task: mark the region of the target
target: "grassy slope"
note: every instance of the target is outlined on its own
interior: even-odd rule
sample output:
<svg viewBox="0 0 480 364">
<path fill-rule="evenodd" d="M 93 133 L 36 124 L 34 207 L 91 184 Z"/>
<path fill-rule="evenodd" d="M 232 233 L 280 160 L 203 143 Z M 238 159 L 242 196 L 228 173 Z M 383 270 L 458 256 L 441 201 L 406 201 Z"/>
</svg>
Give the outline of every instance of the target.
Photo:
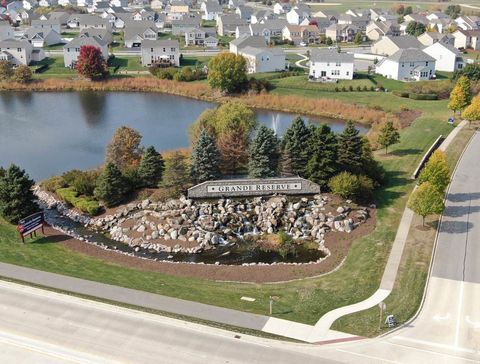
<svg viewBox="0 0 480 364">
<path fill-rule="evenodd" d="M 370 235 L 355 242 L 344 265 L 339 271 L 324 277 L 285 284 L 265 285 L 220 283 L 201 280 L 173 277 L 126 268 L 68 251 L 60 245 L 49 243 L 41 239 L 29 244 L 23 245 L 19 243 L 14 228 L 1 221 L 0 226 L 0 257 L 2 261 L 143 290 L 261 314 L 267 314 L 269 295 L 276 296 L 274 315 L 283 318 L 313 324 L 324 313 L 339 306 L 353 303 L 366 298 L 377 289 L 395 232 L 406 201 L 406 194 L 412 189 L 412 183 L 407 179 L 421 156 L 439 134 L 447 134 L 451 128 L 444 122 L 446 107 L 445 101 L 430 102 L 399 99 L 389 94 L 376 94 L 372 99 L 372 93 L 330 93 L 322 92 L 322 96 L 342 99 L 359 103 L 383 105 L 386 109 L 398 110 L 401 102 L 411 108 L 421 107 L 426 112 L 411 127 L 402 132 L 402 142 L 392 149 L 392 155 L 386 158 L 379 155 L 390 177 L 390 184 L 376 195 L 380 209 L 378 214 L 379 220 L 376 230 Z M 301 94 L 308 97 L 318 97 L 318 92 L 301 90 L 291 90 L 289 94 Z M 338 329 L 358 331 L 357 324 L 353 328 L 347 323 L 334 326 Z M 240 296 L 250 296 L 258 299 L 252 303 L 241 301 Z M 283 93 L 282 89 L 274 91 Z"/>
</svg>

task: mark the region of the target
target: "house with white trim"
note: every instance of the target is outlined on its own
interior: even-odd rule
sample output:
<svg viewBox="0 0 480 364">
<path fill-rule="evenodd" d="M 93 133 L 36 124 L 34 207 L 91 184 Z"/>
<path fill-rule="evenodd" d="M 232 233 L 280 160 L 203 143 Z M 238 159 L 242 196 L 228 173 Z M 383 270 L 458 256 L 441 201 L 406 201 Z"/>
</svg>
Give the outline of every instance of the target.
<svg viewBox="0 0 480 364">
<path fill-rule="evenodd" d="M 175 40 L 146 40 L 142 42 L 141 51 L 141 59 L 142 65 L 148 67 L 157 64 L 163 64 L 175 66 L 180 66 L 180 49 L 179 42 Z"/>
<path fill-rule="evenodd" d="M 400 49 L 392 55 L 383 59 L 376 64 L 375 72 L 387 78 L 402 81 L 412 81 L 429 80 L 435 76 L 436 63 L 436 59 L 421 50 L 416 48 L 408 48 L 406 49 Z"/>
<path fill-rule="evenodd" d="M 354 58 L 353 54 L 343 53 L 339 53 L 337 49 L 315 48 L 310 50 L 309 73 L 309 79 L 321 79 L 326 80 L 331 79 L 336 80 L 345 79 L 349 80 L 353 79 L 354 71 Z"/>
<path fill-rule="evenodd" d="M 280 71 L 284 71 L 286 68 L 286 59 L 284 50 L 279 48 L 259 48 L 247 46 L 241 49 L 238 54 L 242 55 L 245 58 L 247 66 L 247 72 L 250 73 L 275 72 Z"/>
<path fill-rule="evenodd" d="M 436 61 L 436 70 L 439 71 L 453 72 L 463 68 L 465 65 L 462 55 L 454 46 L 441 42 L 437 42 L 422 50 L 427 54 L 434 58 Z"/>
</svg>

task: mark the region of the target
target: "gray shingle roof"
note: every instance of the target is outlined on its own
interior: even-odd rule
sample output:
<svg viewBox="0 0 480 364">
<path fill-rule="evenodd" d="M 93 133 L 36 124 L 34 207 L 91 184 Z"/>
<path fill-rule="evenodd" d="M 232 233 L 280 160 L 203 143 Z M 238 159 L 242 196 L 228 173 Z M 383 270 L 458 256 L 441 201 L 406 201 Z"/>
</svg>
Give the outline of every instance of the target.
<svg viewBox="0 0 480 364">
<path fill-rule="evenodd" d="M 179 49 L 179 42 L 175 40 L 144 40 L 142 43 L 142 48 L 149 48 L 168 47 L 175 47 Z"/>
<path fill-rule="evenodd" d="M 421 50 L 416 48 L 409 48 L 405 49 L 400 49 L 387 59 L 394 61 L 399 62 L 407 62 L 430 61 L 435 61 L 435 59 Z"/>
<path fill-rule="evenodd" d="M 312 49 L 310 55 L 310 62 L 333 62 L 352 63 L 354 62 L 354 58 L 353 54 L 343 53 L 339 53 L 336 49 L 319 48 L 315 49 Z"/>
<path fill-rule="evenodd" d="M 73 39 L 63 47 L 65 48 L 78 47 L 85 46 L 89 46 L 102 47 L 106 45 L 107 45 L 107 43 L 101 39 L 95 36 L 89 37 L 81 36 L 83 37 L 77 37 Z"/>
</svg>

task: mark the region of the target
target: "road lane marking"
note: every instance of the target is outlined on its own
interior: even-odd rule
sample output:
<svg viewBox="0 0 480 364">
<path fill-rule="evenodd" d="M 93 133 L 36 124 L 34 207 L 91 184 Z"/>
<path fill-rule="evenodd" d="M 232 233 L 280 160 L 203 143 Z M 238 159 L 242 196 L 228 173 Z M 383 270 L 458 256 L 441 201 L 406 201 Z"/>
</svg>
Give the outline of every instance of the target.
<svg viewBox="0 0 480 364">
<path fill-rule="evenodd" d="M 437 321 L 446 321 L 450 319 L 451 315 L 449 312 L 448 314 L 447 314 L 443 316 L 438 315 L 438 314 L 434 316 L 434 320 Z"/>
<path fill-rule="evenodd" d="M 462 356 L 462 357 L 442 352 L 435 351 L 416 347 L 389 342 L 390 345 L 402 347 L 407 348 L 410 350 L 412 349 L 417 351 L 431 353 L 442 356 L 445 356 L 457 359 L 460 359 L 464 361 L 470 361 L 468 362 L 478 363 L 478 360 L 474 359 L 469 359 Z M 411 339 L 406 341 L 417 341 L 425 343 L 428 343 L 421 340 L 420 340 Z M 431 343 L 432 346 L 439 346 L 444 347 L 443 345 L 434 343 Z M 465 349 L 461 350 L 457 350 L 460 351 L 471 352 Z M 472 351 L 471 353 L 475 354 L 475 351 Z"/>
<path fill-rule="evenodd" d="M 400 336 L 396 336 L 391 339 L 392 340 L 404 341 L 421 344 L 429 346 L 441 348 L 450 350 L 455 351 L 476 354 L 475 350 L 465 348 L 461 347 L 444 344 L 442 344 L 430 341 L 423 340 Z"/>
</svg>

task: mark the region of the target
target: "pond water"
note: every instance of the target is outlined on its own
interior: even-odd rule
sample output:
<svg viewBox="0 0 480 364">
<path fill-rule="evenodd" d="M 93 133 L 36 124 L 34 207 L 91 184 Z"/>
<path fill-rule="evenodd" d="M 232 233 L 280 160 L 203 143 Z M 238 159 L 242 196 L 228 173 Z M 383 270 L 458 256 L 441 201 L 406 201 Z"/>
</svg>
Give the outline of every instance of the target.
<svg viewBox="0 0 480 364">
<path fill-rule="evenodd" d="M 123 124 L 137 129 L 143 136 L 142 145 L 155 145 L 157 150 L 162 151 L 188 146 L 188 127 L 206 109 L 215 107 L 215 104 L 171 95 L 156 93 L 103 92 L 0 92 L 0 167 L 15 163 L 26 169 L 30 176 L 38 180 L 73 169 L 86 169 L 96 167 L 104 161 L 105 148 L 115 130 Z M 276 130 L 278 135 L 282 135 L 296 115 L 271 111 L 258 110 L 256 114 L 259 121 Z M 327 123 L 335 132 L 342 132 L 344 125 L 342 121 L 332 119 L 306 118 L 311 121 Z M 368 130 L 364 126 L 356 125 L 363 134 Z"/>
</svg>

